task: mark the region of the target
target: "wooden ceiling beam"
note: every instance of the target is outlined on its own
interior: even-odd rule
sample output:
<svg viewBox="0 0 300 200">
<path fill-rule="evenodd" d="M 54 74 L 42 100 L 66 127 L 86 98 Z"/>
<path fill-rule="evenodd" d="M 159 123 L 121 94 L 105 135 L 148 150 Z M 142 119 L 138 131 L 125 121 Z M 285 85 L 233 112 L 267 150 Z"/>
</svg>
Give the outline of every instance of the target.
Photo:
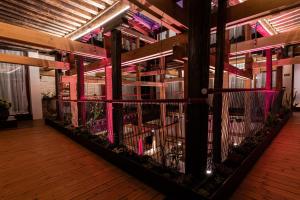
<svg viewBox="0 0 300 200">
<path fill-rule="evenodd" d="M 96 0 L 81 0 L 89 4 L 98 8 L 103 9 L 103 7 L 106 7 L 105 4 Z M 110 3 L 109 5 L 111 5 Z"/>
<path fill-rule="evenodd" d="M 59 69 L 68 70 L 70 65 L 69 64 L 69 63 L 54 61 L 46 60 L 35 58 L 28 57 L 24 56 L 20 56 L 8 54 L 4 54 L 0 53 L 0 62 L 5 63 L 17 64 L 21 65 L 30 66 L 34 66 L 44 68 L 55 69 Z"/>
<path fill-rule="evenodd" d="M 63 9 L 58 8 L 45 3 L 41 1 L 37 2 L 38 1 L 26 0 L 9 0 L 10 2 L 14 2 L 15 5 L 29 9 L 46 16 L 52 16 L 50 17 L 60 18 L 68 23 L 75 25 L 77 27 L 82 25 L 80 24 L 83 24 L 87 22 L 88 21 L 84 18 L 77 16 L 72 13 L 67 12 Z"/>
<path fill-rule="evenodd" d="M 98 13 L 98 8 L 87 3 L 81 0 L 60 0 L 62 1 L 67 4 L 68 4 L 77 8 L 85 11 L 90 13 L 94 15 L 97 15 Z M 105 9 L 105 4 L 104 6 L 99 9 Z"/>
<path fill-rule="evenodd" d="M 284 10 L 294 8 L 300 5 L 300 0 L 264 0 L 263 2 L 260 0 L 249 0 L 231 7 L 227 8 L 227 19 L 226 17 L 227 27 L 234 26 L 240 24 L 244 24 L 244 23 L 274 14 Z M 153 11 L 157 13 L 164 13 L 164 16 L 170 18 L 175 23 L 179 23 L 183 26 L 187 27 L 188 22 L 186 13 L 187 13 L 186 8 L 181 8 L 172 0 L 145 0 L 152 6 L 148 7 Z M 217 13 L 213 13 L 212 16 L 211 27 L 215 28 L 217 24 Z"/>
<path fill-rule="evenodd" d="M 71 41 L 70 39 L 57 37 L 36 31 L 27 29 L 4 23 L 0 23 L 0 39 L 7 41 L 10 41 L 33 46 L 48 48 L 61 51 L 72 52 L 75 54 L 98 59 L 106 58 L 106 50 L 102 48 L 87 44 L 75 41 Z"/>
<path fill-rule="evenodd" d="M 13 25 L 22 27 L 27 28 L 30 30 L 35 31 L 42 33 L 43 33 L 58 37 L 62 37 L 64 34 L 49 30 L 50 29 L 45 29 L 41 27 L 37 26 L 33 24 L 24 23 L 23 21 L 18 20 L 14 19 L 4 16 L 0 16 L 0 22 L 8 23 Z"/>
<path fill-rule="evenodd" d="M 26 26 L 30 26 L 39 27 L 42 29 L 48 31 L 46 32 L 57 33 L 63 35 L 64 35 L 69 32 L 64 30 L 63 30 L 59 28 L 53 27 L 43 23 L 44 22 L 37 22 L 33 20 L 29 19 L 25 17 L 21 17 L 15 14 L 12 14 L 8 12 L 4 11 L 0 8 L 0 18 L 2 17 L 9 20 L 15 21 Z"/>
<path fill-rule="evenodd" d="M 66 12 L 68 12 L 72 14 L 76 15 L 85 19 L 88 20 L 92 19 L 92 17 L 90 13 L 82 10 L 70 5 L 59 0 L 40 0 L 43 2 L 47 4 L 60 9 Z"/>
<path fill-rule="evenodd" d="M 295 57 L 282 59 L 281 59 L 272 62 L 272 66 L 275 67 L 281 66 L 290 65 L 300 64 L 300 56 Z M 253 68 L 265 68 L 266 66 L 266 62 L 262 62 L 258 63 L 253 63 Z"/>
<path fill-rule="evenodd" d="M 277 47 L 279 47 L 283 45 L 294 44 L 300 43 L 300 28 L 291 31 L 278 34 L 272 36 L 264 37 L 252 40 L 248 40 L 243 42 L 240 42 L 236 44 L 232 44 L 230 50 L 231 54 L 237 54 L 253 52 L 255 51 L 267 49 Z"/>
<path fill-rule="evenodd" d="M 76 27 L 71 25 L 71 26 L 64 24 L 66 23 L 58 22 L 54 19 L 50 19 L 41 15 L 35 14 L 32 12 L 23 10 L 25 9 L 20 10 L 16 9 L 17 8 L 13 6 L 5 3 L 2 2 L 4 1 L 0 1 L 0 5 L 1 5 L 0 9 L 1 9 L 6 12 L 26 19 L 31 20 L 38 22 L 45 23 L 46 25 L 61 29 L 69 32 L 75 30 L 76 28 Z"/>
<path fill-rule="evenodd" d="M 143 2 L 138 0 L 127 0 L 132 3 L 132 5 L 131 7 L 138 12 L 139 12 L 149 18 L 156 22 L 156 23 L 161 24 L 165 27 L 175 32 L 176 33 L 181 33 L 181 30 L 177 29 L 179 28 L 177 27 L 172 26 L 172 23 L 169 22 L 164 20 L 163 16 L 160 15 L 154 11 L 150 9 L 146 6 L 144 0 Z"/>
<path fill-rule="evenodd" d="M 153 38 L 146 35 L 140 33 L 131 29 L 127 28 L 120 28 L 121 32 L 125 35 L 127 35 L 133 37 L 138 38 L 142 41 L 147 42 L 145 43 L 149 43 L 151 44 L 156 42 L 158 41 Z"/>
<path fill-rule="evenodd" d="M 118 15 L 119 15 L 124 12 L 125 12 L 125 9 L 128 9 L 128 5 L 122 1 L 120 1 L 115 4 L 114 4 L 105 10 L 105 13 L 99 13 L 92 21 L 87 23 L 81 27 L 66 36 L 66 37 L 71 39 L 74 40 L 79 38 L 91 31 L 93 30 L 90 30 L 94 27 L 96 28 L 103 25 Z"/>
<path fill-rule="evenodd" d="M 107 5 L 112 5 L 114 2 L 114 0 L 100 0 L 103 2 L 109 4 Z"/>
</svg>

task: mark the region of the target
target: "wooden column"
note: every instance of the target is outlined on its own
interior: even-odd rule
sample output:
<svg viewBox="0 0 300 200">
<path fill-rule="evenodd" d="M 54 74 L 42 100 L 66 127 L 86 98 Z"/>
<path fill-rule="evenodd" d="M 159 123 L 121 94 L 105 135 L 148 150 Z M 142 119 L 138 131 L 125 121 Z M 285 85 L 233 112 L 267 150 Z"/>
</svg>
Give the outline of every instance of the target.
<svg viewBox="0 0 300 200">
<path fill-rule="evenodd" d="M 283 68 L 282 66 L 278 66 L 276 72 L 276 89 L 281 90 L 283 86 Z"/>
<path fill-rule="evenodd" d="M 226 16 L 227 0 L 218 0 L 218 20 L 217 24 L 216 57 L 216 63 L 215 74 L 214 89 L 217 91 L 223 88 L 223 76 L 224 66 L 225 56 L 224 58 L 225 52 L 225 34 L 226 20 Z M 222 114 L 222 93 L 215 92 L 213 99 L 213 161 L 216 163 L 220 163 L 222 159 L 221 156 L 221 149 L 222 127 L 222 118 L 221 120 Z"/>
<path fill-rule="evenodd" d="M 187 86 L 187 96 L 189 100 L 202 99 L 208 99 L 209 70 L 210 46 L 210 26 L 211 4 L 211 0 L 190 0 L 188 3 L 189 25 L 189 55 L 187 75 L 188 75 Z M 188 104 L 187 108 L 186 129 L 186 161 L 185 166 L 186 174 L 191 174 L 192 176 L 200 178 L 206 173 L 207 159 L 208 122 L 208 107 L 207 103 L 193 102 L 195 103 Z"/>
<path fill-rule="evenodd" d="M 266 52 L 266 83 L 265 87 L 267 90 L 271 90 L 272 88 L 272 49 L 267 49 Z"/>
<path fill-rule="evenodd" d="M 83 102 L 79 102 L 85 100 L 85 92 L 84 73 L 84 66 L 83 57 L 79 55 L 76 61 L 77 71 L 77 96 L 78 104 L 77 102 L 78 108 L 78 122 L 79 126 L 85 126 L 86 120 L 86 114 L 85 103 Z"/>
<path fill-rule="evenodd" d="M 141 80 L 140 71 L 140 67 L 138 64 L 136 67 L 136 81 L 138 81 L 138 83 L 136 85 L 136 90 L 137 100 L 141 100 L 142 99 L 141 92 L 141 86 L 140 82 Z M 143 122 L 142 117 L 142 106 L 139 102 L 137 106 L 138 123 L 138 129 L 141 130 L 142 130 L 142 126 Z M 140 39 L 138 38 L 136 38 L 136 48 L 139 48 L 140 46 Z"/>
<path fill-rule="evenodd" d="M 113 108 L 112 103 L 108 103 L 110 102 L 106 103 L 106 115 L 107 125 L 108 135 L 108 139 L 110 143 L 114 143 L 113 123 Z M 106 100 L 112 100 L 112 67 L 110 66 L 106 66 L 105 69 L 105 90 Z"/>
<path fill-rule="evenodd" d="M 122 78 L 121 61 L 122 39 L 121 31 L 115 29 L 115 30 L 112 31 L 111 40 L 111 52 L 112 72 L 113 100 L 121 100 L 122 98 Z M 113 124 L 114 140 L 114 144 L 119 145 L 123 143 L 123 117 L 122 110 L 123 106 L 119 103 L 115 103 L 114 105 L 113 103 Z"/>
<path fill-rule="evenodd" d="M 251 74 L 253 74 L 253 59 L 251 53 L 247 53 L 245 56 L 245 70 Z M 245 31 L 245 38 L 246 42 L 247 40 L 251 40 L 252 38 L 252 29 L 250 25 L 248 24 L 247 23 L 244 27 Z M 250 89 L 251 87 L 251 79 L 247 79 L 243 82 L 245 83 L 245 88 Z"/>
<path fill-rule="evenodd" d="M 266 84 L 265 86 L 266 90 L 271 90 L 272 88 L 272 49 L 267 49 L 266 52 Z M 271 95 L 270 93 L 266 93 L 265 96 L 265 118 L 266 120 L 269 115 L 269 114 L 271 106 Z"/>
<path fill-rule="evenodd" d="M 55 88 L 56 94 L 55 92 L 56 104 L 56 114 L 57 120 L 61 120 L 61 113 L 60 96 L 60 88 L 62 71 L 61 69 L 55 69 Z M 58 51 L 55 55 L 55 59 L 56 61 L 60 61 L 62 60 L 62 56 Z"/>
</svg>

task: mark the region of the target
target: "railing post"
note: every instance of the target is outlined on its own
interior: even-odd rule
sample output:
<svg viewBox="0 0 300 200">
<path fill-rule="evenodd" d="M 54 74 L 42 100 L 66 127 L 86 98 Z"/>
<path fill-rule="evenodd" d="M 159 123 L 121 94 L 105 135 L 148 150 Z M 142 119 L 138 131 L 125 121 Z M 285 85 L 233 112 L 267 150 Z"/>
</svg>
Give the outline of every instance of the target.
<svg viewBox="0 0 300 200">
<path fill-rule="evenodd" d="M 122 98 L 122 80 L 121 61 L 122 39 L 121 31 L 116 29 L 112 31 L 111 40 L 111 49 L 112 71 L 113 100 L 121 100 Z M 123 143 L 123 117 L 122 110 L 123 106 L 119 103 L 115 103 L 114 105 L 113 103 L 113 124 L 114 140 L 114 144 L 119 145 Z"/>
<path fill-rule="evenodd" d="M 218 0 L 218 18 L 217 25 L 216 58 L 215 78 L 214 85 L 214 89 L 217 91 L 223 88 L 223 76 L 224 66 L 225 56 L 224 58 L 225 52 L 225 36 L 226 18 L 227 0 Z M 222 159 L 221 154 L 221 149 L 222 127 L 222 93 L 216 92 L 213 97 L 213 161 L 216 163 L 220 163 Z"/>
<path fill-rule="evenodd" d="M 84 126 L 86 122 L 86 114 L 85 103 L 79 101 L 85 100 L 85 93 L 84 89 L 85 85 L 84 80 L 84 68 L 83 57 L 81 56 L 79 56 L 76 61 L 77 71 L 77 99 L 79 102 L 77 103 L 78 107 L 78 125 Z"/>
<path fill-rule="evenodd" d="M 208 93 L 209 72 L 210 40 L 210 28 L 211 6 L 211 0 L 190 0 L 188 3 L 189 25 L 189 57 L 187 71 L 187 87 L 186 96 L 190 99 L 208 99 Z M 186 132 L 186 162 L 185 167 L 186 173 L 199 178 L 206 174 L 207 159 L 208 125 L 208 103 L 193 103 L 187 105 Z"/>
</svg>

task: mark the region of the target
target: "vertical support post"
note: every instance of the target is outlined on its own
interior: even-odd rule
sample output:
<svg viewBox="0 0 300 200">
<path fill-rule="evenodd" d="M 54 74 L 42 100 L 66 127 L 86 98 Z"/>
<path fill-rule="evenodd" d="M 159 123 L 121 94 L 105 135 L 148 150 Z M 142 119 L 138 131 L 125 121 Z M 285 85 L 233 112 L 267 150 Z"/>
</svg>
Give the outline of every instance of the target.
<svg viewBox="0 0 300 200">
<path fill-rule="evenodd" d="M 113 100 L 121 100 L 122 98 L 122 80 L 121 61 L 122 39 L 121 31 L 116 29 L 112 31 L 111 42 L 111 49 L 112 71 Z M 115 103 L 113 106 L 113 119 L 114 143 L 117 145 L 121 145 L 123 142 L 123 116 L 122 112 L 123 105 L 120 103 Z"/>
<path fill-rule="evenodd" d="M 136 81 L 138 81 L 138 84 L 136 84 L 136 90 L 137 100 L 141 100 L 142 99 L 141 92 L 141 85 L 140 83 L 141 79 L 140 72 L 140 68 L 138 64 L 136 67 Z M 139 102 L 137 106 L 138 123 L 138 129 L 141 130 L 142 130 L 143 119 L 142 118 L 142 106 Z M 139 38 L 140 37 L 136 38 L 136 48 L 140 48 L 140 40 Z"/>
<path fill-rule="evenodd" d="M 266 84 L 265 86 L 266 90 L 272 90 L 272 49 L 267 49 L 266 52 Z M 265 120 L 269 115 L 271 104 L 271 95 L 270 93 L 266 93 L 265 106 Z"/>
<path fill-rule="evenodd" d="M 215 91 L 222 89 L 223 85 L 223 76 L 224 66 L 225 56 L 224 58 L 225 52 L 225 36 L 226 18 L 227 0 L 218 0 L 218 6 L 217 33 L 216 50 L 216 59 L 215 78 L 214 87 Z M 220 163 L 222 159 L 221 154 L 221 150 L 222 128 L 222 93 L 216 92 L 213 98 L 213 161 L 216 163 Z"/>
<path fill-rule="evenodd" d="M 188 89 L 188 99 L 192 100 L 197 99 L 208 99 L 209 70 L 210 42 L 210 28 L 211 6 L 211 0 L 191 0 L 188 2 L 189 26 L 189 46 L 188 75 L 187 87 Z M 203 102 L 193 102 L 187 105 L 186 134 L 186 162 L 185 166 L 186 174 L 190 174 L 193 176 L 199 178 L 206 174 L 207 158 L 208 126 L 208 104 Z"/>
<path fill-rule="evenodd" d="M 61 113 L 60 96 L 60 87 L 62 71 L 61 69 L 55 69 L 55 88 L 56 94 L 55 92 L 56 104 L 56 108 L 57 120 L 61 120 Z M 55 59 L 56 61 L 60 61 L 62 60 L 62 56 L 61 54 L 57 52 L 55 55 Z"/>
<path fill-rule="evenodd" d="M 83 57 L 81 56 L 80 55 L 76 61 L 77 71 L 77 98 L 78 104 L 77 102 L 78 108 L 78 122 L 79 126 L 84 126 L 86 122 L 86 114 L 85 103 L 81 101 L 85 100 L 85 93 L 84 88 L 85 90 L 84 77 L 84 66 Z"/>
<path fill-rule="evenodd" d="M 164 70 L 164 73 L 161 73 L 160 77 L 160 81 L 162 84 L 162 86 L 160 88 L 160 99 L 166 99 L 166 87 L 164 83 L 165 78 L 165 57 L 161 57 L 159 60 L 160 69 L 163 70 Z M 161 104 L 160 107 L 161 120 L 163 128 L 163 132 L 165 132 L 166 122 L 166 104 Z"/>
<path fill-rule="evenodd" d="M 265 88 L 268 90 L 271 90 L 272 88 L 272 49 L 267 49 L 266 52 L 266 84 Z"/>
<path fill-rule="evenodd" d="M 283 81 L 283 68 L 282 66 L 278 66 L 276 72 L 276 88 L 277 90 L 281 90 L 282 89 Z"/>
<path fill-rule="evenodd" d="M 108 135 L 108 139 L 110 143 L 114 143 L 113 125 L 113 108 L 112 103 L 108 102 L 106 104 L 106 115 L 107 125 Z M 105 71 L 105 85 L 106 89 L 105 92 L 106 96 L 106 100 L 112 100 L 112 67 L 110 66 L 106 66 Z"/>
<path fill-rule="evenodd" d="M 217 91 L 223 88 L 223 78 L 225 46 L 225 34 L 226 18 L 226 14 L 227 0 L 218 0 L 218 11 L 217 32 L 216 63 L 214 89 Z M 213 98 L 213 160 L 216 164 L 221 162 L 221 148 L 222 126 L 222 121 L 221 117 L 222 113 L 222 93 L 216 92 Z"/>
</svg>

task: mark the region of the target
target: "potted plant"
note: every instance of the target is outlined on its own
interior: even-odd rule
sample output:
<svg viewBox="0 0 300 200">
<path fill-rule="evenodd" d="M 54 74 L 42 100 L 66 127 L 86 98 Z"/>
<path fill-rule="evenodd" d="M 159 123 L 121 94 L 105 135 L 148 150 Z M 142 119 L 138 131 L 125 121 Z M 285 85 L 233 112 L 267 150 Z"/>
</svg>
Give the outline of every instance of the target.
<svg viewBox="0 0 300 200">
<path fill-rule="evenodd" d="M 6 121 L 8 118 L 9 114 L 9 110 L 11 106 L 11 103 L 5 100 L 0 99 L 0 121 Z"/>
</svg>

